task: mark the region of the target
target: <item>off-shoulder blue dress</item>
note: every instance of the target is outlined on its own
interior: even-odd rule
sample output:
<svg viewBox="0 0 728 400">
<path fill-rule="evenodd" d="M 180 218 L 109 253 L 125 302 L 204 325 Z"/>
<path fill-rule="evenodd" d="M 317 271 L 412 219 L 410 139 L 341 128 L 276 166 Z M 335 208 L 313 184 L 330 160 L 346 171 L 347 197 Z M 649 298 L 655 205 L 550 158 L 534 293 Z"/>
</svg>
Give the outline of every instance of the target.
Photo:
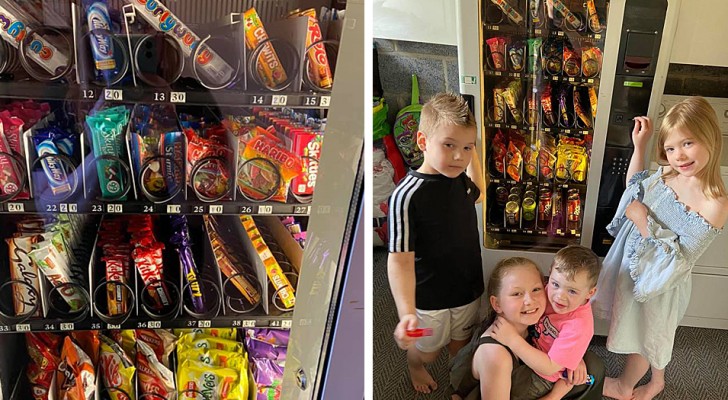
<svg viewBox="0 0 728 400">
<path fill-rule="evenodd" d="M 616 239 L 604 260 L 592 306 L 596 317 L 611 320 L 606 348 L 615 353 L 628 354 L 637 353 L 643 355 L 654 368 L 664 369 L 671 358 L 676 329 L 688 306 L 691 292 L 691 271 L 697 260 L 720 232 L 709 224 L 704 218 L 678 201 L 675 193 L 661 178 L 662 172 L 662 167 L 650 176 L 646 170 L 635 174 L 627 185 L 614 218 L 606 229 Z M 640 200 L 648 209 L 648 228 L 650 236 L 644 239 L 637 228 L 625 215 L 626 207 L 635 199 Z"/>
</svg>

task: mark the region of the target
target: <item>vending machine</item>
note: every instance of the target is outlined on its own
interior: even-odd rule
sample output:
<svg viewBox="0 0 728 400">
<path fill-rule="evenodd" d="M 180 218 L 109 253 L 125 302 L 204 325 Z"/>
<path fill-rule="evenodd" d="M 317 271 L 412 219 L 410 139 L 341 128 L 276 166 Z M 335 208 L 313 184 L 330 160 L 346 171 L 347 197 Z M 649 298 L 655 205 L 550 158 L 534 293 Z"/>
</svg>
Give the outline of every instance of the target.
<svg viewBox="0 0 728 400">
<path fill-rule="evenodd" d="M 503 257 L 525 255 L 533 259 L 543 268 L 548 268 L 555 252 L 569 244 L 581 244 L 604 256 L 611 242 L 605 228 L 613 215 L 624 188 L 625 175 L 632 150 L 631 138 L 632 118 L 638 115 L 655 116 L 664 85 L 680 1 L 608 0 L 459 0 L 458 49 L 461 93 L 474 95 L 487 188 L 482 211 L 482 228 L 485 252 L 486 273 Z"/>
<path fill-rule="evenodd" d="M 362 202 L 364 5 L 362 0 L 245 0 L 70 0 L 38 1 L 0 0 L 0 315 L 0 399 L 228 399 L 319 399 L 331 359 L 337 354 L 332 343 L 343 300 L 360 282 L 343 284 L 354 268 L 363 268 L 352 251 L 361 236 L 355 234 Z M 363 363 L 363 349 L 349 349 L 361 359 L 350 361 Z"/>
</svg>

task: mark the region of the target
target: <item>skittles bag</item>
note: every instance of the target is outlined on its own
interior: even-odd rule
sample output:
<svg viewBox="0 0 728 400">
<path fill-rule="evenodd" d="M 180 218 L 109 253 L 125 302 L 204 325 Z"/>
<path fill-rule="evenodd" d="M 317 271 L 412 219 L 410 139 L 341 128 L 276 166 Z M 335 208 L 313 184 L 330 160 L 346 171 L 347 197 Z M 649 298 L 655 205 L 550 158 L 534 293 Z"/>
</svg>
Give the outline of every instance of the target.
<svg viewBox="0 0 728 400">
<path fill-rule="evenodd" d="M 396 144 L 405 161 L 410 168 L 417 168 L 423 163 L 423 155 L 416 142 L 422 104 L 419 103 L 419 91 L 417 78 L 415 74 L 412 74 L 412 91 L 411 104 L 401 109 L 397 114 L 393 129 Z"/>
</svg>

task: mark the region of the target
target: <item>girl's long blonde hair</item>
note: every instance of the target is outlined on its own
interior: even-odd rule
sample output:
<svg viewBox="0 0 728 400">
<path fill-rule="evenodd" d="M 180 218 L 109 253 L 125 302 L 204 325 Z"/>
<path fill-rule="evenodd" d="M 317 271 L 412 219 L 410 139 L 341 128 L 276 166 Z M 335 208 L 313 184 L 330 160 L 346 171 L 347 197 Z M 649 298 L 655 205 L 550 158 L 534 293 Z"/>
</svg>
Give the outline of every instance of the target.
<svg viewBox="0 0 728 400">
<path fill-rule="evenodd" d="M 658 132 L 656 149 L 656 159 L 659 165 L 668 165 L 664 144 L 670 134 L 677 129 L 684 129 L 689 131 L 695 140 L 704 146 L 709 153 L 708 163 L 696 176 L 701 180 L 703 193 L 709 198 L 719 198 L 728 195 L 720 174 L 720 160 L 722 148 L 722 137 L 715 112 L 709 103 L 703 97 L 695 96 L 686 99 L 674 105 L 667 113 L 663 120 Z M 663 173 L 663 179 L 675 176 L 679 173 L 672 168 L 669 172 Z"/>
</svg>

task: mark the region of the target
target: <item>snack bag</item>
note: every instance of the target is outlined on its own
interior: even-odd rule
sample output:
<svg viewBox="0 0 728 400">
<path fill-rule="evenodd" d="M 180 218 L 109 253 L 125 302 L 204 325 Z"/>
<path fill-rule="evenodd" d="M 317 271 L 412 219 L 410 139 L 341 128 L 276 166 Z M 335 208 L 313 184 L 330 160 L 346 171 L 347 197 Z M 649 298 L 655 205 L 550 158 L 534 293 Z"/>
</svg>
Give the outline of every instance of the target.
<svg viewBox="0 0 728 400">
<path fill-rule="evenodd" d="M 422 163 L 424 157 L 416 142 L 422 106 L 419 102 L 419 88 L 416 74 L 412 74 L 412 83 L 411 104 L 399 110 L 397 114 L 393 129 L 395 141 L 405 161 L 410 168 L 418 168 Z"/>
</svg>

